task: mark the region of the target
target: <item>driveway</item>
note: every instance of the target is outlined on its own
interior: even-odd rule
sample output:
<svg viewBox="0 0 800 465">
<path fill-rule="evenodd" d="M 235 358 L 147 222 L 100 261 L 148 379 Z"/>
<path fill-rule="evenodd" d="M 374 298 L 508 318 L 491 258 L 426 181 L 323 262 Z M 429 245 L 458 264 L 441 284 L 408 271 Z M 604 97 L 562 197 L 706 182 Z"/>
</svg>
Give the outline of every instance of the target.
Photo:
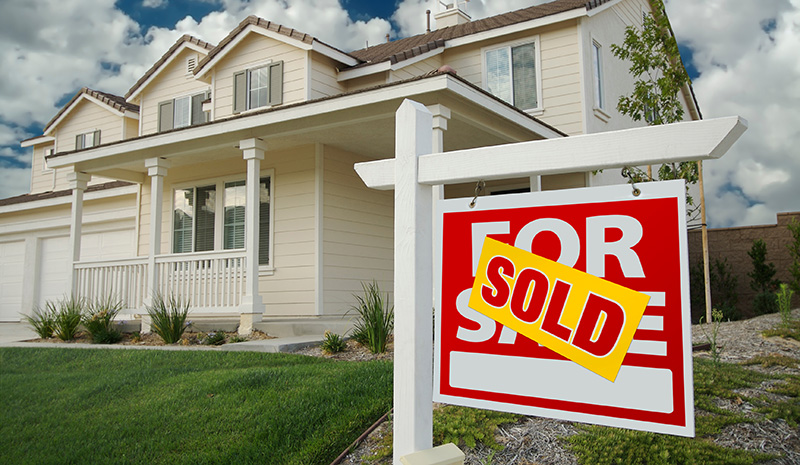
<svg viewBox="0 0 800 465">
<path fill-rule="evenodd" d="M 27 324 L 19 323 L 0 323 L 0 344 L 3 344 L 15 342 L 32 339 L 37 337 L 36 333 Z"/>
</svg>

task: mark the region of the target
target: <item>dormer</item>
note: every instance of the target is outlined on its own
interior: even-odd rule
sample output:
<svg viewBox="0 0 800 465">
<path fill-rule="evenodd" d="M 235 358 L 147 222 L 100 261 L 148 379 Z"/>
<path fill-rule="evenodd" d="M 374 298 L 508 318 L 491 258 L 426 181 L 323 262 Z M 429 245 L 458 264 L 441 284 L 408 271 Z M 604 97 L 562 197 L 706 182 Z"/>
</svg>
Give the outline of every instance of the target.
<svg viewBox="0 0 800 465">
<path fill-rule="evenodd" d="M 151 134 L 203 123 L 210 119 L 210 106 L 206 104 L 211 98 L 211 84 L 197 79 L 194 74 L 199 64 L 214 46 L 189 35 L 184 35 L 140 78 L 128 92 L 125 97 L 128 102 L 139 104 L 142 117 L 139 129 L 141 135 Z"/>
<path fill-rule="evenodd" d="M 353 66 L 359 63 L 355 58 L 304 33 L 251 15 L 243 21 L 199 62 L 194 72 L 195 78 L 199 81 L 211 83 L 213 87 L 211 109 L 211 119 L 216 120 L 301 102 L 343 92 L 335 78 L 337 67 Z"/>
</svg>

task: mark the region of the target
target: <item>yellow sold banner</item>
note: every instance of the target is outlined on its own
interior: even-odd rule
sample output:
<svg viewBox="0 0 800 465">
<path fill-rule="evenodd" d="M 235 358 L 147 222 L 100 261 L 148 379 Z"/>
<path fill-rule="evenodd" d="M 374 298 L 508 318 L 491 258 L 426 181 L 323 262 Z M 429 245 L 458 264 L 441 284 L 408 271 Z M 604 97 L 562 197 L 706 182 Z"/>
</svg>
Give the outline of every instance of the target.
<svg viewBox="0 0 800 465">
<path fill-rule="evenodd" d="M 615 380 L 649 300 L 647 295 L 487 237 L 484 242 L 473 287 L 470 295 L 469 306 L 479 312 L 611 381 Z"/>
</svg>

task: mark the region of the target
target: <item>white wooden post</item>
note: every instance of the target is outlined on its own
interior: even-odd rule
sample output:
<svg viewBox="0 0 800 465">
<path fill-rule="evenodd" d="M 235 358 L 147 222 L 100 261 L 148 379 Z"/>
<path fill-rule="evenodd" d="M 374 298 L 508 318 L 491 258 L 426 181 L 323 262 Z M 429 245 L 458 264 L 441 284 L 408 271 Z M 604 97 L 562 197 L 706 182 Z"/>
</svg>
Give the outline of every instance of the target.
<svg viewBox="0 0 800 465">
<path fill-rule="evenodd" d="M 261 321 L 264 311 L 264 306 L 259 291 L 259 213 L 260 163 L 264 158 L 266 144 L 260 139 L 253 138 L 240 141 L 239 146 L 247 163 L 245 217 L 245 247 L 246 251 L 245 266 L 245 292 L 240 307 L 240 323 L 238 331 L 241 334 L 249 334 L 253 329 L 253 324 Z"/>
<path fill-rule="evenodd" d="M 158 291 L 158 273 L 156 267 L 155 257 L 161 254 L 163 198 L 164 179 L 170 166 L 169 160 L 161 158 L 151 158 L 144 161 L 151 180 L 149 246 L 147 270 L 147 293 L 144 300 L 145 305 L 151 305 L 154 297 Z M 143 311 L 141 319 L 141 333 L 150 333 L 150 319 Z"/>
<path fill-rule="evenodd" d="M 432 115 L 422 104 L 406 100 L 396 112 L 395 197 L 395 272 L 394 289 L 395 311 L 394 414 L 394 464 L 399 465 L 401 456 L 432 448 L 432 301 L 433 297 L 432 288 L 432 187 L 417 183 L 418 156 L 432 151 Z"/>
<path fill-rule="evenodd" d="M 67 174 L 67 180 L 72 191 L 72 199 L 70 229 L 70 254 L 69 269 L 67 273 L 68 283 L 68 288 L 73 297 L 77 290 L 75 287 L 75 275 L 74 264 L 80 260 L 82 224 L 83 198 L 88 182 L 92 177 L 88 174 L 74 171 Z"/>
</svg>

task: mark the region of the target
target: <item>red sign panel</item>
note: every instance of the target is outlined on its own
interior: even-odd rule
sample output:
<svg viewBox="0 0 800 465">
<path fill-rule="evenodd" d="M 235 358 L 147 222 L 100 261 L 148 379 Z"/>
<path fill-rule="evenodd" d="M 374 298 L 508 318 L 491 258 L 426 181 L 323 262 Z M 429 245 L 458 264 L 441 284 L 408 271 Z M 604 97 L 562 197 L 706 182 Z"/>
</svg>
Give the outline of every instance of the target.
<svg viewBox="0 0 800 465">
<path fill-rule="evenodd" d="M 434 399 L 440 402 L 685 436 L 694 436 L 690 319 L 685 213 L 685 193 L 683 181 L 640 184 L 641 194 L 634 197 L 629 185 L 482 197 L 472 209 L 467 198 L 438 201 L 436 269 L 437 288 Z M 615 381 L 611 381 L 517 333 L 468 306 L 482 247 L 486 236 L 651 296 Z"/>
</svg>

